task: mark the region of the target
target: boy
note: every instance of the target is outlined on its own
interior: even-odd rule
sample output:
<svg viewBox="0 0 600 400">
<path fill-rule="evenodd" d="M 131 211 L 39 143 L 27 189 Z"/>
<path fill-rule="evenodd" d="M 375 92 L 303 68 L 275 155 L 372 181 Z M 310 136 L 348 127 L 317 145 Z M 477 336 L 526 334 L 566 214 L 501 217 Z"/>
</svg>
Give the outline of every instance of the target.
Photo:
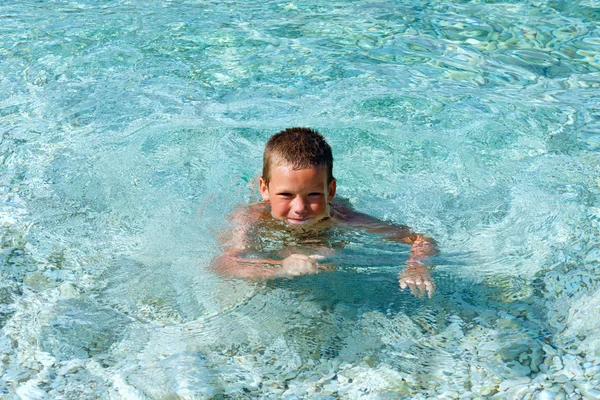
<svg viewBox="0 0 600 400">
<path fill-rule="evenodd" d="M 332 267 L 319 265 L 316 261 L 336 252 L 327 240 L 332 228 L 359 230 L 381 235 L 384 240 L 411 245 L 410 256 L 406 262 L 407 266 L 399 276 L 400 289 L 409 288 L 415 296 L 433 295 L 435 288 L 424 260 L 437 252 L 434 240 L 412 232 L 408 227 L 395 225 L 355 211 L 346 203 L 334 200 L 336 189 L 336 181 L 332 174 L 333 160 L 331 148 L 320 134 L 308 128 L 289 128 L 271 137 L 266 145 L 263 160 L 263 170 L 259 185 L 263 201 L 253 205 L 239 208 L 232 216 L 234 227 L 223 254 L 212 261 L 211 265 L 219 273 L 226 276 L 249 278 L 287 277 L 313 273 Z M 256 251 L 266 251 L 277 254 L 283 259 L 256 258 Z"/>
</svg>

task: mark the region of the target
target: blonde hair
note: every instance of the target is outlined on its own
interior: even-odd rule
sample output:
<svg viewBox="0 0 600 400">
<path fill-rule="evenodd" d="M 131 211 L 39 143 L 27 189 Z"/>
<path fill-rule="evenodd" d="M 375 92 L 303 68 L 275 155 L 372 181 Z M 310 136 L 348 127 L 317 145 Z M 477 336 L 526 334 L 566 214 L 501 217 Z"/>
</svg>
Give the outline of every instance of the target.
<svg viewBox="0 0 600 400">
<path fill-rule="evenodd" d="M 324 166 L 327 168 L 328 184 L 334 179 L 332 174 L 333 164 L 333 158 L 331 148 L 322 135 L 315 130 L 309 128 L 297 127 L 286 129 L 272 136 L 266 144 L 263 159 L 263 168 L 262 177 L 267 186 L 270 181 L 271 166 L 275 165 L 286 164 L 290 165 L 295 169 L 300 169 Z"/>
</svg>

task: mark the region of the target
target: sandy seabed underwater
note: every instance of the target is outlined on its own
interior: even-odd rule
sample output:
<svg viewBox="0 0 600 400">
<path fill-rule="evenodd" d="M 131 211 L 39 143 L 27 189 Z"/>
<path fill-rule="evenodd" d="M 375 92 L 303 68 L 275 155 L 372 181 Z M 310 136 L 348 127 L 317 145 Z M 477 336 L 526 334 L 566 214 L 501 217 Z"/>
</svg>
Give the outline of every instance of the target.
<svg viewBox="0 0 600 400">
<path fill-rule="evenodd" d="M 600 292 L 599 288 L 600 188 L 600 2 L 592 1 L 178 1 L 118 0 L 24 1 L 0 2 L 0 399 L 157 399 L 176 398 L 447 399 L 600 399 Z M 407 256 L 406 247 L 380 243 L 359 233 L 347 236 L 337 271 L 306 277 L 259 282 L 223 279 L 206 268 L 218 251 L 217 235 L 228 226 L 225 217 L 234 207 L 257 198 L 249 186 L 260 169 L 263 144 L 271 134 L 289 126 L 308 126 L 321 130 L 333 147 L 339 195 L 349 199 L 358 210 L 427 233 L 438 241 L 441 253 L 432 260 L 438 291 L 432 299 L 420 300 L 398 289 L 397 274 Z"/>
</svg>

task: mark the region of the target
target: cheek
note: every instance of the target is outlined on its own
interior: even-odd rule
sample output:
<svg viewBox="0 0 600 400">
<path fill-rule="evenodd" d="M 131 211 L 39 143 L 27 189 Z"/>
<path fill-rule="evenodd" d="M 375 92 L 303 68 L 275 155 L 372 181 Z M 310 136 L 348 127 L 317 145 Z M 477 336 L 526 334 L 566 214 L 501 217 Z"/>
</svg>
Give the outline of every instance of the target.
<svg viewBox="0 0 600 400">
<path fill-rule="evenodd" d="M 286 216 L 289 209 L 287 202 L 281 201 L 277 201 L 277 200 L 271 202 L 271 207 L 272 213 L 275 217 Z"/>
<path fill-rule="evenodd" d="M 316 201 L 318 202 L 311 203 L 311 210 L 316 213 L 320 213 L 325 212 L 326 208 L 326 204 L 325 201 Z"/>
</svg>

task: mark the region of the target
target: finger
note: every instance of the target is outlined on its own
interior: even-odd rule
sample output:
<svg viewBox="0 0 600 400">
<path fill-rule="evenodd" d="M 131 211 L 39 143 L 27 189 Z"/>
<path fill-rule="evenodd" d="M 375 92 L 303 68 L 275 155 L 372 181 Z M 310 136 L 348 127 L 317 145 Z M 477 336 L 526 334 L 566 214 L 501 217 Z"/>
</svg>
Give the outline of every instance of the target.
<svg viewBox="0 0 600 400">
<path fill-rule="evenodd" d="M 425 295 L 426 287 L 424 282 L 422 281 L 418 281 L 417 286 L 419 290 L 419 298 L 423 298 Z"/>
<path fill-rule="evenodd" d="M 415 285 L 418 292 L 418 297 L 422 297 L 424 293 L 424 285 L 423 281 L 421 277 L 416 277 L 414 280 Z"/>
<path fill-rule="evenodd" d="M 400 279 L 401 284 L 404 283 L 404 289 L 412 284 L 414 284 L 414 282 L 413 278 L 409 277 L 405 277 Z"/>
<path fill-rule="evenodd" d="M 409 282 L 408 285 L 411 292 L 415 297 L 419 297 L 416 286 L 414 282 Z"/>
<path fill-rule="evenodd" d="M 403 290 L 407 288 L 407 284 L 405 279 L 401 279 L 399 280 L 400 288 Z"/>
<path fill-rule="evenodd" d="M 426 290 L 428 294 L 428 296 L 430 299 L 433 295 L 435 291 L 436 286 L 435 285 L 432 281 L 426 281 L 425 284 Z"/>
</svg>

